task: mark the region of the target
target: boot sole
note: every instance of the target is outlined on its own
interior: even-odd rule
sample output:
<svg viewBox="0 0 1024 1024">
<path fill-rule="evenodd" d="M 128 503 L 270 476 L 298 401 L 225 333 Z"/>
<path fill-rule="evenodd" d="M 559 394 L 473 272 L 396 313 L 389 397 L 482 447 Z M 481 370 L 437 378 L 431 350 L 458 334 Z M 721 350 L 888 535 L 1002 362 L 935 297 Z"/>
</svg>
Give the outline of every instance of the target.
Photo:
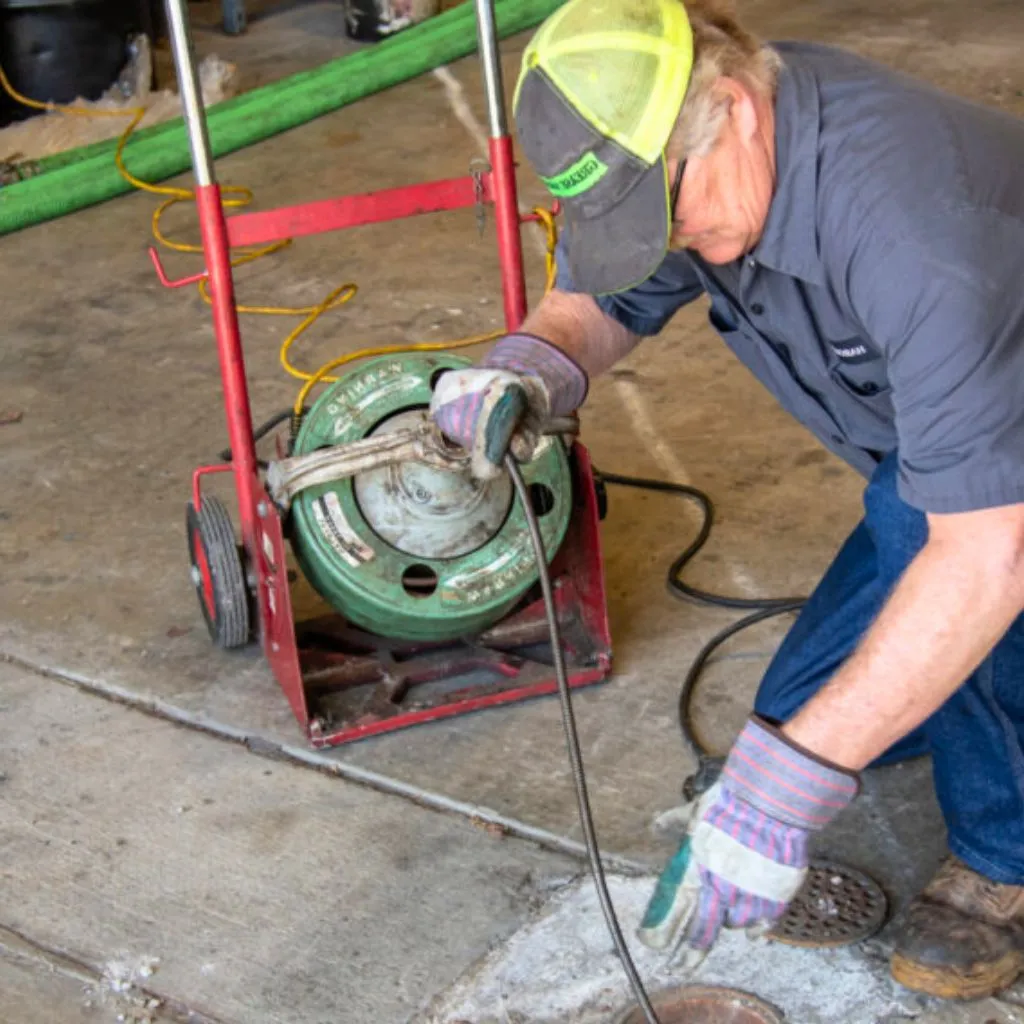
<svg viewBox="0 0 1024 1024">
<path fill-rule="evenodd" d="M 1016 952 L 1007 953 L 996 962 L 979 966 L 975 969 L 968 970 L 952 967 L 932 967 L 912 960 L 897 952 L 892 955 L 890 966 L 892 975 L 897 982 L 910 989 L 943 999 L 970 1000 L 988 997 L 1010 986 L 1024 970 L 1024 954 Z"/>
</svg>

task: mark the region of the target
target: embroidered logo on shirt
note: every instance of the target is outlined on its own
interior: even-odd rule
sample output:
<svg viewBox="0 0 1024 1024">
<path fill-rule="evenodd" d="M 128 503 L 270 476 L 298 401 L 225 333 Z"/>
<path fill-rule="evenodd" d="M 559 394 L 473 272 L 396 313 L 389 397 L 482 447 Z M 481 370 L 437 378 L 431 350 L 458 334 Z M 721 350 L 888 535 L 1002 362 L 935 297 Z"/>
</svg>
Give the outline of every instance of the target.
<svg viewBox="0 0 1024 1024">
<path fill-rule="evenodd" d="M 878 354 L 864 342 L 856 338 L 852 338 L 842 341 L 830 343 L 833 352 L 844 364 L 853 365 L 868 362 L 878 358 Z"/>
</svg>

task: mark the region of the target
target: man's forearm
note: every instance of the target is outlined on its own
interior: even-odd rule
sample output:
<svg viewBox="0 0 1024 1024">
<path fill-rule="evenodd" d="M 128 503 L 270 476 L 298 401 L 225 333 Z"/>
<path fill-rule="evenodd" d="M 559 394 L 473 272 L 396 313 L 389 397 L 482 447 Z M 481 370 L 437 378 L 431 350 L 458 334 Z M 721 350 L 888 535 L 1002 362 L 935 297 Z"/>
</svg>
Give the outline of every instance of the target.
<svg viewBox="0 0 1024 1024">
<path fill-rule="evenodd" d="M 782 729 L 795 743 L 843 767 L 859 771 L 937 710 L 981 663 L 1024 607 L 1021 559 L 1013 544 L 991 543 L 985 535 L 983 520 L 973 538 L 932 537 L 908 568 L 854 654 L 823 689 Z M 991 518 L 990 511 L 969 515 Z"/>
<path fill-rule="evenodd" d="M 526 319 L 522 329 L 527 333 L 534 334 L 556 345 L 569 355 L 592 377 L 603 373 L 630 352 L 641 339 L 603 312 L 590 296 L 554 290 L 547 294 Z"/>
</svg>

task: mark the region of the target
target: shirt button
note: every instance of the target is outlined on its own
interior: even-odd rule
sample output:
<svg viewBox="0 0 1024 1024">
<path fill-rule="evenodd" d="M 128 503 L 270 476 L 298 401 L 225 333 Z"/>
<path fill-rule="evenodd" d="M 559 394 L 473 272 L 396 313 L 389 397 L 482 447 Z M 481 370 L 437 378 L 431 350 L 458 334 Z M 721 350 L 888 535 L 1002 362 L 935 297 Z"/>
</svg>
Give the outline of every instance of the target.
<svg viewBox="0 0 1024 1024">
<path fill-rule="evenodd" d="M 755 316 L 759 316 L 763 315 L 765 310 L 764 306 L 760 303 L 755 303 L 751 305 L 751 311 Z"/>
<path fill-rule="evenodd" d="M 747 265 L 752 269 L 756 267 L 756 261 L 753 257 L 747 259 Z"/>
</svg>

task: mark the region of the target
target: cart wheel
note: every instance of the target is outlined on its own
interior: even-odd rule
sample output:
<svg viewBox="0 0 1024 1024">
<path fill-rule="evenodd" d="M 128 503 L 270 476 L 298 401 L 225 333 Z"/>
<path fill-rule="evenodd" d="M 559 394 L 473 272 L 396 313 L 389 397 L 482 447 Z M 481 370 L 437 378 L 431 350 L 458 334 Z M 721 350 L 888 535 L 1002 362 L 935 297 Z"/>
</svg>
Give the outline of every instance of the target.
<svg viewBox="0 0 1024 1024">
<path fill-rule="evenodd" d="M 211 638 L 217 646 L 227 649 L 246 645 L 250 637 L 249 600 L 241 558 L 230 518 L 222 502 L 215 498 L 203 498 L 199 511 L 190 501 L 187 510 L 187 526 L 192 578 Z"/>
</svg>

